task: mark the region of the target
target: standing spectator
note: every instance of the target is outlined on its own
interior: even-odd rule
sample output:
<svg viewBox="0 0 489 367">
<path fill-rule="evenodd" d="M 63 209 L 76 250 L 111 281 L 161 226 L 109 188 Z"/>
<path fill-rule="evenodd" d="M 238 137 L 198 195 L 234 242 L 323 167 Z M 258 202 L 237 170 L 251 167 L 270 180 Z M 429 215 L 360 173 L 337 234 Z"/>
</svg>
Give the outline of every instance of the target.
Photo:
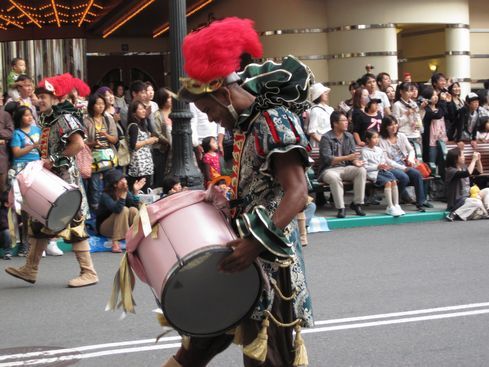
<svg viewBox="0 0 489 367">
<path fill-rule="evenodd" d="M 358 216 L 365 216 L 361 206 L 364 202 L 366 178 L 366 171 L 360 158 L 360 154 L 356 152 L 354 137 L 346 131 L 348 122 L 347 118 L 343 113 L 334 111 L 331 116 L 331 124 L 332 130 L 328 131 L 321 139 L 320 146 L 320 160 L 321 164 L 319 178 L 322 181 L 330 185 L 335 205 L 338 211 L 337 218 L 344 218 L 346 214 L 344 198 L 343 180 L 353 181 L 354 191 L 354 199 L 349 208 L 355 211 Z"/>
<path fill-rule="evenodd" d="M 155 135 L 159 140 L 157 144 L 153 145 L 153 157 L 155 168 L 153 187 L 162 187 L 165 175 L 169 172 L 171 163 L 171 146 L 172 138 L 171 134 L 172 128 L 172 121 L 169 117 L 172 109 L 172 97 L 169 91 L 164 88 L 159 88 L 156 94 L 156 99 L 159 109 L 155 112 L 153 117 L 155 130 Z"/>
<path fill-rule="evenodd" d="M 0 111 L 0 193 L 5 191 L 7 187 L 6 185 L 7 181 L 7 175 L 9 168 L 9 160 L 8 147 L 14 131 L 14 126 L 11 115 L 2 108 Z"/>
<path fill-rule="evenodd" d="M 15 128 L 10 145 L 13 157 L 12 167 L 17 175 L 29 162 L 40 160 L 39 147 L 39 142 L 41 133 L 41 129 L 36 125 L 30 108 L 26 106 L 19 106 L 14 112 L 13 119 Z M 27 255 L 29 246 L 27 229 L 28 227 L 28 215 L 22 210 L 20 217 L 20 221 L 22 225 L 19 229 L 21 239 L 17 254 L 23 258 Z M 55 242 L 50 242 L 47 249 L 48 253 L 56 253 L 58 249 Z"/>
<path fill-rule="evenodd" d="M 335 110 L 328 105 L 330 89 L 321 83 L 315 83 L 310 87 L 311 99 L 314 105 L 313 105 L 309 112 L 309 120 L 307 129 L 307 133 L 310 139 L 311 146 L 318 147 L 322 136 L 328 131 L 331 130 L 330 119 L 331 113 Z"/>
<path fill-rule="evenodd" d="M 433 88 L 437 94 L 440 100 L 441 99 L 442 99 L 440 95 L 441 93 L 448 94 L 447 84 L 447 80 L 446 76 L 442 73 L 437 72 L 439 73 L 434 73 L 431 78 L 431 83 Z M 444 98 L 445 100 L 448 98 Z"/>
<path fill-rule="evenodd" d="M 221 160 L 222 156 L 219 154 L 219 150 L 216 139 L 211 136 L 203 139 L 202 142 L 202 146 L 204 154 L 202 161 L 204 169 L 203 173 L 205 181 L 206 188 L 210 182 L 215 178 L 221 176 Z"/>
<path fill-rule="evenodd" d="M 11 251 L 11 247 L 12 243 L 10 235 L 8 219 L 9 204 L 8 203 L 8 193 L 3 191 L 0 195 L 0 246 L 3 250 L 3 260 L 11 260 L 12 256 Z"/>
<path fill-rule="evenodd" d="M 154 87 L 152 83 L 148 81 L 148 82 L 145 83 L 146 87 L 147 103 L 147 105 L 149 105 L 151 109 L 151 117 L 157 110 L 158 112 L 158 104 L 154 101 L 155 93 Z"/>
<path fill-rule="evenodd" d="M 121 113 L 120 114 L 120 123 L 124 129 L 124 130 L 127 129 L 127 123 L 128 105 L 126 101 L 125 90 L 125 86 L 121 83 L 116 86 L 116 87 L 114 95 L 114 106 L 117 112 Z"/>
<path fill-rule="evenodd" d="M 398 186 L 400 197 L 405 201 L 411 201 L 407 197 L 407 193 L 406 188 L 409 184 L 414 185 L 416 196 L 416 206 L 418 211 L 425 212 L 424 207 L 431 208 L 434 206 L 426 200 L 426 196 L 424 188 L 423 178 L 420 172 L 414 168 L 416 162 L 414 149 L 405 134 L 398 130 L 398 124 L 396 120 L 393 116 L 385 116 L 382 120 L 380 133 L 381 139 L 379 145 L 386 155 L 391 161 L 394 169 L 391 171 L 398 181 Z"/>
<path fill-rule="evenodd" d="M 423 120 L 423 126 L 424 132 L 422 136 L 423 156 L 423 161 L 432 163 L 434 166 L 437 163 L 439 154 L 438 141 L 446 142 L 447 140 L 445 121 L 445 117 L 447 114 L 447 108 L 446 101 L 442 100 L 439 101 L 438 95 L 433 88 L 428 86 L 422 90 L 422 97 L 429 101 L 425 109 L 425 114 Z"/>
<path fill-rule="evenodd" d="M 363 111 L 359 114 L 357 114 L 353 122 L 354 126 L 353 127 L 355 143 L 360 146 L 366 146 L 366 132 L 369 130 L 373 130 L 380 131 L 380 127 L 382 116 L 378 108 L 381 102 L 379 99 L 370 99 L 370 100 L 365 107 L 365 111 Z"/>
<path fill-rule="evenodd" d="M 399 205 L 399 193 L 397 185 L 397 180 L 392 171 L 394 162 L 387 158 L 383 150 L 378 147 L 379 139 L 379 135 L 377 131 L 371 130 L 366 131 L 366 137 L 367 145 L 362 148 L 361 156 L 366 170 L 368 179 L 373 182 L 376 187 L 384 187 L 384 193 L 387 203 L 386 214 L 396 217 L 406 214 Z"/>
<path fill-rule="evenodd" d="M 38 118 L 36 107 L 38 100 L 34 93 L 34 87 L 32 79 L 28 76 L 24 74 L 19 75 L 15 83 L 15 88 L 17 92 L 17 99 L 10 98 L 7 102 L 8 103 L 14 102 L 21 106 L 26 106 L 30 108 L 35 121 L 37 124 Z"/>
<path fill-rule="evenodd" d="M 391 106 L 393 105 L 396 99 L 396 89 L 391 85 L 385 89 L 385 92 L 388 98 L 389 102 Z"/>
<path fill-rule="evenodd" d="M 483 116 L 480 121 L 480 128 L 477 132 L 477 141 L 483 143 L 489 143 L 489 116 Z"/>
<path fill-rule="evenodd" d="M 92 165 L 92 174 L 88 181 L 88 199 L 90 208 L 93 212 L 97 211 L 102 189 L 102 181 L 110 170 L 115 167 L 117 153 L 115 146 L 118 141 L 117 127 L 110 114 L 105 113 L 108 107 L 107 100 L 100 95 L 96 94 L 89 97 L 87 109 L 87 115 L 84 120 L 84 124 L 87 130 L 87 139 L 86 144 L 90 147 L 94 161 Z M 108 158 L 113 157 L 112 163 L 99 161 L 99 157 Z M 108 164 L 115 164 L 111 166 Z"/>
<path fill-rule="evenodd" d="M 7 77 L 7 81 L 8 93 L 9 97 L 15 101 L 19 98 L 19 94 L 16 88 L 15 84 L 19 76 L 26 73 L 26 64 L 24 59 L 16 57 L 12 59 L 11 64 L 11 69 Z"/>
<path fill-rule="evenodd" d="M 110 116 L 116 124 L 121 124 L 123 127 L 124 125 L 121 120 L 121 114 L 119 109 L 115 105 L 115 97 L 112 90 L 108 87 L 101 87 L 94 93 L 100 96 L 105 100 L 106 105 L 105 114 Z"/>
<path fill-rule="evenodd" d="M 403 82 L 412 83 L 412 77 L 411 73 L 407 72 L 406 71 L 403 75 L 403 80 L 402 80 Z"/>
<path fill-rule="evenodd" d="M 400 98 L 392 105 L 392 114 L 399 123 L 398 127 L 400 132 L 404 134 L 408 138 L 419 144 L 421 143 L 421 135 L 422 121 L 419 112 L 419 108 L 416 103 L 412 98 L 413 91 L 412 91 L 410 83 L 403 82 L 398 87 Z"/>
<path fill-rule="evenodd" d="M 392 86 L 392 82 L 391 78 L 389 74 L 385 72 L 380 72 L 377 76 L 376 78 L 377 86 L 379 90 L 386 93 L 387 95 L 387 89 Z"/>
<path fill-rule="evenodd" d="M 130 88 L 131 97 L 133 102 L 136 101 L 142 102 L 144 104 L 147 100 L 148 99 L 146 86 L 144 82 L 140 80 L 136 80 L 131 83 Z M 128 121 L 130 118 L 130 116 L 128 116 Z"/>
<path fill-rule="evenodd" d="M 105 188 L 100 200 L 100 204 L 97 213 L 97 232 L 106 237 L 112 239 L 111 250 L 114 253 L 122 253 L 120 246 L 119 241 L 124 240 L 127 232 L 134 221 L 138 213 L 139 198 L 137 194 L 145 184 L 145 178 L 135 181 L 130 191 L 126 178 L 119 170 L 112 170 L 105 176 Z"/>
<path fill-rule="evenodd" d="M 465 158 L 463 152 L 460 148 L 455 148 L 448 151 L 445 162 L 446 166 L 446 177 L 447 209 L 449 213 L 446 218 L 447 220 L 452 221 L 458 217 L 457 210 L 466 204 L 466 202 L 470 195 L 470 180 L 469 178 L 477 169 L 478 173 L 482 173 L 483 169 L 480 157 L 480 153 L 476 152 L 473 153 L 471 162 L 468 167 L 465 164 Z"/>
<path fill-rule="evenodd" d="M 482 117 L 487 116 L 487 112 L 479 106 L 479 97 L 476 93 L 470 92 L 466 97 L 466 105 L 460 109 L 458 114 L 457 133 L 455 137 L 455 141 L 470 141 L 472 147 L 475 149 L 477 145 L 476 135 L 478 130 L 480 130 L 481 123 L 480 121 Z"/>
<path fill-rule="evenodd" d="M 480 107 L 483 109 L 485 114 L 489 115 L 489 90 L 485 89 L 481 89 L 483 90 L 478 91 L 478 94 L 480 103 Z"/>
<path fill-rule="evenodd" d="M 352 81 L 349 85 L 349 91 L 352 97 L 348 99 L 340 102 L 338 107 L 338 111 L 339 110 L 345 114 L 348 118 L 351 123 L 351 117 L 353 109 L 353 99 L 355 92 L 360 86 L 356 81 Z"/>
<path fill-rule="evenodd" d="M 144 105 L 141 101 L 136 100 L 132 102 L 129 108 L 129 123 L 128 130 L 129 146 L 131 153 L 131 161 L 129 165 L 127 179 L 129 187 L 133 187 L 134 183 L 143 178 L 147 179 L 142 190 L 145 190 L 151 186 L 154 169 L 154 165 L 151 152 L 151 146 L 158 142 L 158 138 L 151 136 L 152 132 L 150 129 L 149 122 L 146 116 L 147 111 Z"/>
<path fill-rule="evenodd" d="M 449 140 L 454 140 L 458 133 L 457 134 L 458 123 L 460 111 L 464 106 L 464 102 L 461 96 L 461 88 L 459 82 L 454 82 L 448 87 L 448 91 L 451 96 L 451 101 L 447 103 L 448 114 L 447 123 L 447 136 Z"/>
<path fill-rule="evenodd" d="M 362 77 L 361 82 L 362 86 L 366 88 L 368 92 L 370 99 L 380 99 L 380 103 L 379 110 L 382 116 L 391 114 L 390 107 L 390 103 L 386 93 L 378 90 L 377 87 L 376 78 L 374 74 L 368 73 Z"/>
<path fill-rule="evenodd" d="M 361 124 L 360 120 L 362 116 L 365 112 L 365 108 L 369 100 L 368 92 L 364 87 L 360 87 L 355 90 L 353 97 L 353 104 L 350 116 L 349 118 L 347 114 L 349 122 L 348 127 L 348 131 L 352 133 L 356 124 Z"/>
</svg>

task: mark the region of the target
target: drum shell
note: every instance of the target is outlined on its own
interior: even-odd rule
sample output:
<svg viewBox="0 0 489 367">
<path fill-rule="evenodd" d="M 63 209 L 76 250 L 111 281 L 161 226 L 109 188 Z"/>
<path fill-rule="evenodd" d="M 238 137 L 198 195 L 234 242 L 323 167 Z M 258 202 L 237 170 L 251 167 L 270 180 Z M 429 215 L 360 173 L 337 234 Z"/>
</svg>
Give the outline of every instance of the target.
<svg viewBox="0 0 489 367">
<path fill-rule="evenodd" d="M 137 256 L 143 265 L 148 283 L 157 295 L 161 295 L 172 270 L 179 260 L 207 247 L 217 245 L 223 246 L 237 237 L 223 214 L 210 203 L 202 201 L 192 205 L 182 208 L 163 218 L 158 223 L 158 238 L 153 239 L 151 235 L 143 239 L 137 249 Z"/>
<path fill-rule="evenodd" d="M 68 183 L 48 170 L 44 168 L 34 174 L 34 177 L 29 177 L 32 182 L 28 187 L 25 183 L 26 179 L 22 170 L 17 176 L 17 179 L 22 197 L 22 209 L 29 213 L 33 219 L 37 220 L 50 229 L 54 231 L 59 231 L 66 227 L 77 213 L 81 205 L 82 195 L 79 193 L 79 202 L 74 205 L 78 207 L 77 211 L 73 210 L 73 216 L 66 220 L 65 226 L 61 228 L 49 228 L 49 215 L 55 203 L 68 191 L 80 191 L 77 187 Z"/>
</svg>

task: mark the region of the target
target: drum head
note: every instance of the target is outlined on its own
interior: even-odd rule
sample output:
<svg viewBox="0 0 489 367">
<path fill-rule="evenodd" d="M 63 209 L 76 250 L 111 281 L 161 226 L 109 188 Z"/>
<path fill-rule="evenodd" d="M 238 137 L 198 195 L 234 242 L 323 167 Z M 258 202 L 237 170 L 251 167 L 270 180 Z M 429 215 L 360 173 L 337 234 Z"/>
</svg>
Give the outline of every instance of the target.
<svg viewBox="0 0 489 367">
<path fill-rule="evenodd" d="M 174 328 L 184 334 L 192 336 L 207 336 L 218 335 L 234 327 L 251 312 L 261 293 L 261 279 L 257 264 L 252 265 L 244 271 L 231 274 L 218 272 L 218 265 L 221 259 L 232 251 L 219 245 L 199 250 L 183 259 L 184 266 L 177 266 L 172 270 L 163 290 L 161 300 L 161 305 L 167 320 Z"/>
<path fill-rule="evenodd" d="M 51 230 L 55 232 L 63 230 L 71 221 L 75 216 L 81 207 L 82 197 L 80 190 L 76 189 L 67 191 L 58 198 L 53 205 L 48 214 L 46 226 Z"/>
</svg>

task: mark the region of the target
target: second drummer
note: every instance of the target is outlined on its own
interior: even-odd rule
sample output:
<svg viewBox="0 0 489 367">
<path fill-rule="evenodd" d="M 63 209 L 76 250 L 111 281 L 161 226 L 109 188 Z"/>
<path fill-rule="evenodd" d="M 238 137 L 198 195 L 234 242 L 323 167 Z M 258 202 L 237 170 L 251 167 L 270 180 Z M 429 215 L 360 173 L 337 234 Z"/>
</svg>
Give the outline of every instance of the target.
<svg viewBox="0 0 489 367">
<path fill-rule="evenodd" d="M 40 150 L 44 166 L 68 183 L 77 185 L 83 193 L 80 174 L 74 159 L 77 153 L 83 149 L 85 134 L 80 113 L 65 97 L 74 89 L 77 89 L 80 95 L 88 95 L 89 87 L 80 80 L 72 77 L 69 73 L 44 79 L 40 82 L 36 92 L 39 99 L 41 133 Z M 35 283 L 37 279 L 38 268 L 43 252 L 46 248 L 50 238 L 61 237 L 67 242 L 71 243 L 80 268 L 80 274 L 68 282 L 68 286 L 74 288 L 92 285 L 98 283 L 98 277 L 91 258 L 87 232 L 85 226 L 85 217 L 88 212 L 87 202 L 84 195 L 82 202 L 82 208 L 69 225 L 62 232 L 54 233 L 40 223 L 31 219 L 29 223 L 29 240 L 30 246 L 25 265 L 19 268 L 10 267 L 5 269 L 8 274 L 30 283 Z"/>
</svg>

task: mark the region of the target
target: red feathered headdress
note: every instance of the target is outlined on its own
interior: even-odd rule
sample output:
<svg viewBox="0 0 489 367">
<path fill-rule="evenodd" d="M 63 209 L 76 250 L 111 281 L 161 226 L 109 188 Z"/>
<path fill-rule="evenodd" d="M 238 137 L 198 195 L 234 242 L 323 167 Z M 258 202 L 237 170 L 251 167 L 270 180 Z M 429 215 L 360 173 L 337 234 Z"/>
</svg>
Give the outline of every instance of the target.
<svg viewBox="0 0 489 367">
<path fill-rule="evenodd" d="M 75 87 L 75 81 L 72 75 L 68 73 L 64 74 L 45 78 L 39 82 L 36 92 L 38 94 L 44 93 L 48 93 L 53 95 L 59 98 L 68 95 Z"/>
<path fill-rule="evenodd" d="M 185 61 L 184 69 L 190 78 L 202 83 L 208 83 L 217 79 L 222 79 L 239 69 L 242 53 L 248 53 L 253 57 L 257 58 L 262 56 L 262 46 L 259 40 L 259 36 L 253 27 L 254 23 L 248 19 L 242 19 L 235 17 L 232 17 L 213 22 L 209 26 L 193 32 L 186 36 L 183 42 L 183 54 Z"/>
<path fill-rule="evenodd" d="M 80 97 L 86 97 L 91 94 L 90 93 L 91 91 L 89 86 L 82 80 L 78 78 L 73 78 L 74 80 L 74 89 L 76 89 Z"/>
</svg>

